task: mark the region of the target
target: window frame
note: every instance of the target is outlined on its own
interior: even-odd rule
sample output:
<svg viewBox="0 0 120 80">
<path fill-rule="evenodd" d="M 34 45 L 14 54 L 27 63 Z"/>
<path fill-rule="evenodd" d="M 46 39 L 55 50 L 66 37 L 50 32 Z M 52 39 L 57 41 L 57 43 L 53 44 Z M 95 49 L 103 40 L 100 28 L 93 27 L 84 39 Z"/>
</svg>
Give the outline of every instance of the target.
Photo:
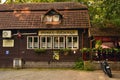
<svg viewBox="0 0 120 80">
<path fill-rule="evenodd" d="M 79 36 L 66 36 L 66 48 L 74 49 L 78 49 L 79 47 Z M 72 38 L 71 45 L 73 46 L 69 47 L 68 44 L 69 44 L 68 41 L 68 37 L 71 37 Z M 74 43 L 73 38 L 76 37 L 77 37 L 77 47 L 74 47 Z"/>
<path fill-rule="evenodd" d="M 52 49 L 52 39 L 53 41 L 52 36 L 46 36 L 40 36 L 40 42 L 39 40 L 40 46 L 40 48 L 50 49 Z M 51 43 L 51 47 L 49 48 L 48 48 L 48 37 L 50 37 L 51 41 L 50 45 Z M 45 39 L 45 47 L 42 47 L 42 38 L 44 37 Z"/>
<path fill-rule="evenodd" d="M 65 48 L 65 36 L 53 36 L 53 49 L 62 49 L 60 46 L 60 37 L 64 38 L 63 39 L 63 44 L 64 42 L 63 48 Z M 55 48 L 54 42 L 55 44 L 54 38 L 57 37 L 58 41 L 57 42 L 58 48 Z"/>
<path fill-rule="evenodd" d="M 45 15 L 43 21 L 45 24 L 60 24 L 61 22 L 61 15 L 57 14 L 53 14 L 55 15 Z M 59 19 L 57 20 L 53 19 L 55 18 L 56 15 Z"/>
<path fill-rule="evenodd" d="M 39 36 L 27 36 L 27 49 L 33 49 L 39 48 Z M 34 44 L 36 43 L 34 42 L 35 40 L 33 39 L 37 38 L 38 39 L 37 43 L 38 43 L 36 48 L 35 48 Z M 29 42 L 29 38 L 32 38 L 32 42 L 31 43 Z M 33 46 L 31 48 L 29 47 L 29 43 Z"/>
</svg>

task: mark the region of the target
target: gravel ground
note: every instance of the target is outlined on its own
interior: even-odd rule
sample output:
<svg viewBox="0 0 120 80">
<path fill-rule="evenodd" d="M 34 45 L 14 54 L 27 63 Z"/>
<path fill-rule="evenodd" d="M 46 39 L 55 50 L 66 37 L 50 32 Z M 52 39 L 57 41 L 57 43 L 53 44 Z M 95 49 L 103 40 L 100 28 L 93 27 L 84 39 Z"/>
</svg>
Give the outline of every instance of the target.
<svg viewBox="0 0 120 80">
<path fill-rule="evenodd" d="M 66 69 L 68 70 L 60 69 L 22 69 L 18 70 L 0 70 L 0 80 L 120 80 L 120 76 L 118 75 L 120 75 L 120 71 L 113 71 L 113 78 L 110 78 L 105 75 L 102 71 L 84 71 L 74 70 Z"/>
</svg>

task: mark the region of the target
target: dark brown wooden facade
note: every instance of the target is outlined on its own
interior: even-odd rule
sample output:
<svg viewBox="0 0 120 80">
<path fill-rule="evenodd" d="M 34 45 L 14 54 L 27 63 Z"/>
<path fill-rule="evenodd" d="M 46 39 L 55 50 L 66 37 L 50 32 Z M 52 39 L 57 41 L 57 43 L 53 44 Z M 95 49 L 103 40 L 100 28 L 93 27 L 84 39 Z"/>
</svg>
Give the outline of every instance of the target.
<svg viewBox="0 0 120 80">
<path fill-rule="evenodd" d="M 107 45 L 113 44 L 113 46 L 111 45 L 111 48 L 120 48 L 120 28 L 116 27 L 109 27 L 101 28 L 97 27 L 93 27 L 90 29 L 90 33 L 92 37 L 91 43 L 97 41 L 97 40 L 101 40 L 103 44 L 104 43 L 107 44 L 105 43 L 109 44 Z M 95 44 L 92 44 L 91 46 L 92 48 L 92 45 L 95 46 Z"/>
<path fill-rule="evenodd" d="M 47 61 L 48 62 L 53 59 L 53 52 L 56 50 L 60 50 L 60 47 L 62 46 L 54 47 L 58 44 L 59 46 L 60 44 L 60 40 L 59 40 L 57 44 L 54 43 L 56 36 L 58 40 L 59 39 L 62 39 L 63 43 L 62 48 L 66 48 L 70 47 L 71 49 L 72 50 L 70 55 L 59 54 L 60 59 L 57 61 L 65 62 L 63 61 L 69 62 L 73 62 L 75 61 L 81 56 L 79 50 L 84 47 L 90 47 L 89 42 L 90 42 L 88 29 L 90 28 L 89 18 L 88 11 L 87 7 L 79 3 L 67 2 L 63 3 L 63 2 L 59 3 L 50 3 L 30 4 L 4 4 L 0 5 L 0 67 L 12 67 L 13 65 L 13 59 L 16 58 L 20 58 L 24 60 L 25 62 L 28 61 L 32 61 L 36 62 L 39 61 L 43 62 Z M 56 14 L 61 16 L 61 21 L 58 23 L 47 23 L 43 21 L 43 17 L 50 13 L 52 13 L 52 11 Z M 47 39 L 46 43 L 47 45 L 48 39 L 49 37 L 51 41 L 52 41 L 50 45 L 48 44 L 47 52 L 44 54 L 39 54 L 41 55 L 36 54 L 34 50 L 36 47 L 39 48 L 43 48 L 44 46 L 45 45 L 41 46 L 42 45 L 42 37 L 44 37 L 43 39 Z M 10 31 L 11 33 L 11 37 L 8 38 L 4 37 L 3 36 L 4 31 Z M 71 39 L 73 44 L 75 39 L 76 41 L 76 42 L 75 46 L 70 46 L 67 44 L 67 40 L 70 38 L 70 41 Z M 51 32 L 51 34 L 47 33 L 46 35 L 39 34 L 40 31 L 46 31 Z M 32 42 L 29 44 L 29 39 L 31 42 L 31 38 L 33 42 L 33 45 Z M 60 30 L 60 34 L 56 33 Z M 40 42 L 36 43 L 34 43 L 38 41 Z M 73 30 L 73 34 L 71 33 Z M 74 53 L 75 50 L 75 55 Z M 55 31 L 55 35 L 54 33 Z M 32 48 L 31 46 L 32 44 Z"/>
</svg>

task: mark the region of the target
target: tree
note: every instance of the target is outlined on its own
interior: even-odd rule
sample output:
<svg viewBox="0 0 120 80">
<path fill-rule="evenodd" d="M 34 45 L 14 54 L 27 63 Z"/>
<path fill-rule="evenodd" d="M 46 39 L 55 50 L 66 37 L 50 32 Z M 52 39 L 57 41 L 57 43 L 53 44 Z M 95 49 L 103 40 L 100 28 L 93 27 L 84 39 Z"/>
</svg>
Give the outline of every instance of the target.
<svg viewBox="0 0 120 80">
<path fill-rule="evenodd" d="M 107 22 L 112 24 L 113 24 L 113 25 L 118 27 L 119 25 L 120 27 L 120 9 L 119 11 L 120 7 L 120 0 L 108 0 L 110 1 L 104 0 L 103 3 L 102 7 L 103 5 L 105 8 L 105 17 L 104 15 L 105 20 L 109 21 Z"/>
</svg>

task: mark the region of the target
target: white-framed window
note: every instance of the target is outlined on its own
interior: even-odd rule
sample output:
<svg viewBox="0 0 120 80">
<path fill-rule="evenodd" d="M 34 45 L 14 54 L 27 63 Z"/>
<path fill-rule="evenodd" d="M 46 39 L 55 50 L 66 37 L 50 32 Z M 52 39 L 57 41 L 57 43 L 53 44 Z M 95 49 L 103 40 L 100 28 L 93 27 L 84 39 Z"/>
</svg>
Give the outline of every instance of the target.
<svg viewBox="0 0 120 80">
<path fill-rule="evenodd" d="M 56 22 L 60 21 L 60 15 L 46 15 L 45 17 L 45 21 L 48 22 Z"/>
<path fill-rule="evenodd" d="M 28 36 L 27 39 L 27 49 L 32 49 L 39 48 L 39 37 L 37 36 Z"/>
<path fill-rule="evenodd" d="M 77 49 L 78 49 L 78 47 L 79 41 L 78 36 L 66 36 L 66 48 Z"/>
<path fill-rule="evenodd" d="M 45 15 L 44 20 L 45 23 L 48 24 L 59 24 L 61 22 L 60 15 L 56 14 L 54 15 Z"/>
<path fill-rule="evenodd" d="M 60 16 L 58 15 L 53 15 L 53 21 L 55 21 L 55 22 L 60 20 Z"/>
<path fill-rule="evenodd" d="M 48 36 L 41 36 L 40 39 L 40 48 L 52 49 L 52 37 Z"/>
<path fill-rule="evenodd" d="M 65 37 L 63 36 L 54 36 L 53 39 L 53 48 L 56 49 L 65 48 Z"/>
<path fill-rule="evenodd" d="M 48 49 L 58 49 L 65 48 L 78 49 L 79 47 L 79 37 L 77 36 L 28 36 L 27 39 L 27 49 L 43 48 Z"/>
</svg>

